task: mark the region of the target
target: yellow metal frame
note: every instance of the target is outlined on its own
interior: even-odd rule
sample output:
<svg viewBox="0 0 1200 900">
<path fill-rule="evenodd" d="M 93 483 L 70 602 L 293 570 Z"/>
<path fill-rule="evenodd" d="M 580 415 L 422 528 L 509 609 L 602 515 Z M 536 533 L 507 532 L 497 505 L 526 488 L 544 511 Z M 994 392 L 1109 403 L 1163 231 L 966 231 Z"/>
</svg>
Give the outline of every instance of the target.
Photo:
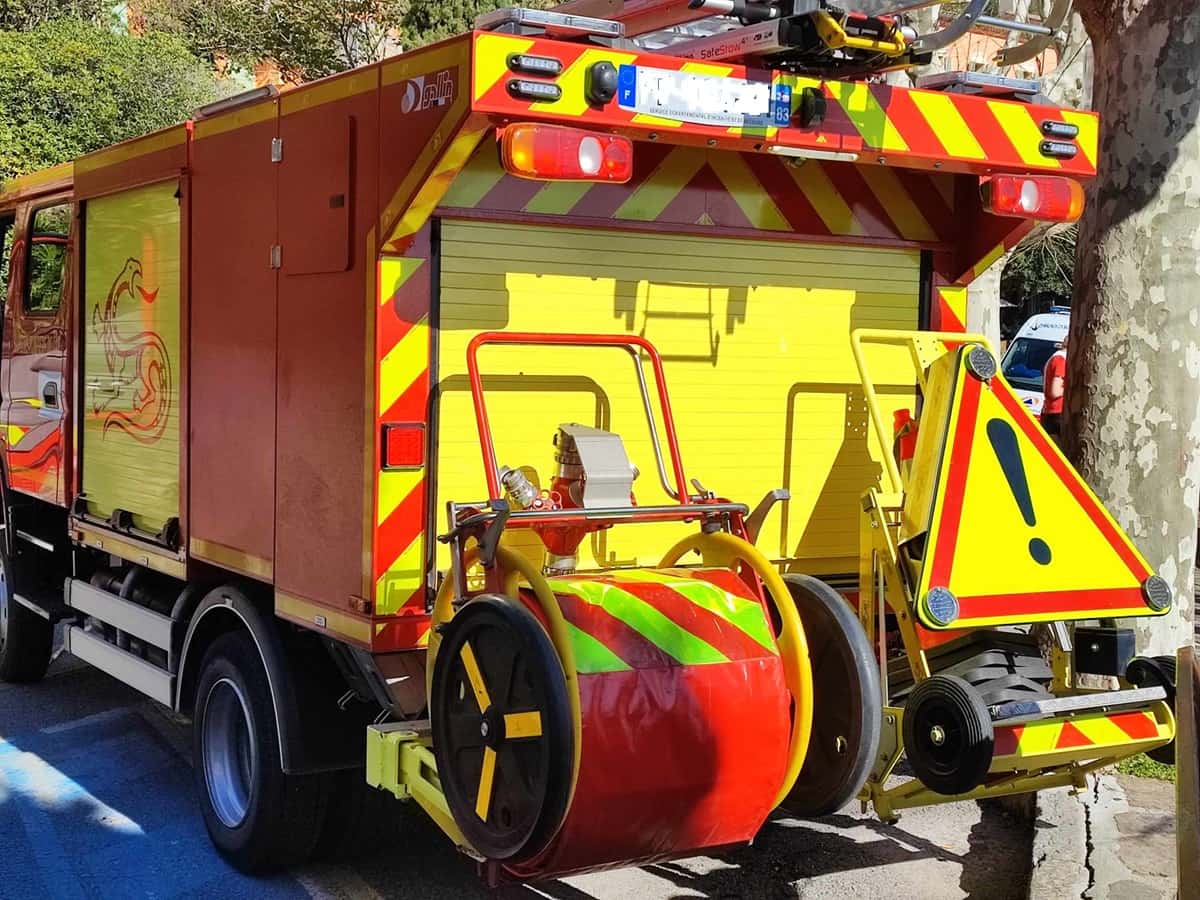
<svg viewBox="0 0 1200 900">
<path fill-rule="evenodd" d="M 906 480 L 889 449 L 893 445 L 864 354 L 863 343 L 908 347 L 919 389 L 925 392 L 925 372 L 932 363 L 947 352 L 947 345 L 980 344 L 995 355 L 987 337 L 973 334 L 871 330 L 854 331 L 850 339 L 872 423 L 884 452 L 884 489 L 872 487 L 863 494 L 860 524 L 859 619 L 877 653 L 886 696 L 887 655 L 883 630 L 887 611 L 893 614 L 915 682 L 930 678 L 931 668 L 917 629 L 914 600 L 907 586 L 917 573 L 903 569 L 910 564 L 899 550 L 898 537 L 904 509 Z M 963 800 L 992 798 L 1063 786 L 1083 789 L 1086 775 L 1128 757 L 1169 743 L 1175 736 L 1175 720 L 1167 703 L 1159 702 L 1138 710 L 1154 716 L 1157 734 L 1152 738 L 1103 740 L 1084 746 L 994 757 L 989 773 L 989 781 L 969 792 L 951 796 L 936 793 L 915 778 L 889 788 L 886 783 L 903 753 L 903 708 L 885 705 L 880 754 L 859 798 L 865 806 L 870 801 L 881 820 L 894 821 L 901 809 Z M 1052 691 L 1057 697 L 1074 693 L 1070 656 L 1057 648 L 1051 650 Z M 1027 723 L 1029 728 L 1052 728 L 1070 722 L 1081 722 L 1099 713 L 1077 713 Z"/>
<path fill-rule="evenodd" d="M 1150 707 L 1158 723 L 1158 736 L 1119 744 L 1099 745 L 1018 757 L 1012 756 L 995 757 L 989 770 L 990 780 L 972 791 L 957 795 L 944 795 L 931 790 L 915 778 L 889 788 L 884 785 L 903 754 L 901 732 L 903 717 L 903 707 L 885 706 L 879 758 L 859 798 L 863 804 L 870 802 L 881 820 L 894 822 L 902 809 L 959 801 L 994 798 L 1058 787 L 1086 788 L 1086 774 L 1114 765 L 1121 760 L 1166 744 L 1175 736 L 1175 720 L 1167 704 L 1160 702 Z M 1046 725 L 1072 721 L 1071 715 L 1039 722 Z"/>
<path fill-rule="evenodd" d="M 366 748 L 366 781 L 371 786 L 388 791 L 401 800 L 414 800 L 460 849 L 474 856 L 479 857 L 459 829 L 449 809 L 437 775 L 436 761 L 427 736 L 413 730 L 408 723 L 368 726 Z"/>
<path fill-rule="evenodd" d="M 890 57 L 902 56 L 909 49 L 906 40 L 897 28 L 893 28 L 891 40 L 884 40 L 848 35 L 839 21 L 828 12 L 820 11 L 811 15 L 818 34 L 829 49 L 851 49 L 878 52 Z"/>
</svg>

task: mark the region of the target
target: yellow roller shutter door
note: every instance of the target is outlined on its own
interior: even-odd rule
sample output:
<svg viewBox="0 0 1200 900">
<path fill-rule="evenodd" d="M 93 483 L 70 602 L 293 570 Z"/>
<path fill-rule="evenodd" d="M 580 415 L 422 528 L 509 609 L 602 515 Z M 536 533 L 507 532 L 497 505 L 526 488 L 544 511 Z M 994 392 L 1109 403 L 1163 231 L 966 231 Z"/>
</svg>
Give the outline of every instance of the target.
<svg viewBox="0 0 1200 900">
<path fill-rule="evenodd" d="M 604 230 L 444 220 L 441 233 L 439 325 L 438 528 L 444 530 L 445 500 L 475 501 L 487 496 L 465 369 L 465 344 L 481 330 L 642 334 L 662 353 L 687 474 L 717 494 L 753 506 L 772 488 L 787 487 L 793 499 L 770 516 L 758 543 L 767 554 L 813 572 L 856 571 L 859 494 L 880 475 L 879 448 L 871 433 L 848 341 L 855 327 L 916 328 L 918 312 L 919 254 L 915 251 L 676 236 Z M 578 422 L 619 432 L 641 475 L 634 487 L 640 505 L 669 502 L 658 480 L 631 359 L 617 349 L 572 350 L 495 347 L 480 353 L 499 464 L 535 467 L 546 486 L 554 472 L 552 437 L 562 422 Z M 594 537 L 581 554 L 580 567 L 655 562 L 683 526 L 624 527 Z M 902 353 L 872 357 L 886 405 L 912 406 L 911 368 Z"/>
</svg>

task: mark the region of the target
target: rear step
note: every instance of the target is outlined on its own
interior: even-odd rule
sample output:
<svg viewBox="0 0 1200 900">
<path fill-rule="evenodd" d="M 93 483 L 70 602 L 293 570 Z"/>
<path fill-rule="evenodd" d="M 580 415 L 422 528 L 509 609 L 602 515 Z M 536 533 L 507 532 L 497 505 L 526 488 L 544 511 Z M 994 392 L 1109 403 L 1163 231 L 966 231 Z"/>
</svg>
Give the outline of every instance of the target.
<svg viewBox="0 0 1200 900">
<path fill-rule="evenodd" d="M 115 630 L 122 645 L 129 645 L 131 639 L 162 651 L 168 665 L 164 668 L 106 639 L 103 632 L 73 625 L 68 628 L 65 637 L 65 647 L 70 653 L 163 704 L 170 706 L 174 697 L 176 660 L 173 651 L 174 620 L 81 580 L 69 579 L 66 584 L 65 597 L 69 615 L 80 615 L 92 618 Z"/>
</svg>

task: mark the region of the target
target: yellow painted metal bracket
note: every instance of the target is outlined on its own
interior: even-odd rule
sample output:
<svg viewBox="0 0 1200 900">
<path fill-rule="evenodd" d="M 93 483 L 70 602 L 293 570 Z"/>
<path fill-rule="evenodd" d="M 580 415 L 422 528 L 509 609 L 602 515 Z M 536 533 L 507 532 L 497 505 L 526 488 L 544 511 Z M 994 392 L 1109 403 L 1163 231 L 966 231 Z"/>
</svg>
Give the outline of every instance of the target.
<svg viewBox="0 0 1200 900">
<path fill-rule="evenodd" d="M 474 856 L 478 856 L 459 829 L 449 809 L 438 778 L 435 756 L 422 736 L 409 725 L 401 723 L 368 727 L 366 738 L 366 780 L 369 785 L 391 793 L 399 800 L 414 800 L 459 848 Z"/>
<path fill-rule="evenodd" d="M 893 29 L 891 39 L 879 39 L 848 35 L 839 21 L 828 12 L 821 11 L 811 14 L 814 25 L 823 43 L 832 50 L 845 48 L 878 52 L 890 57 L 902 56 L 908 49 L 907 43 L 899 29 Z"/>
</svg>

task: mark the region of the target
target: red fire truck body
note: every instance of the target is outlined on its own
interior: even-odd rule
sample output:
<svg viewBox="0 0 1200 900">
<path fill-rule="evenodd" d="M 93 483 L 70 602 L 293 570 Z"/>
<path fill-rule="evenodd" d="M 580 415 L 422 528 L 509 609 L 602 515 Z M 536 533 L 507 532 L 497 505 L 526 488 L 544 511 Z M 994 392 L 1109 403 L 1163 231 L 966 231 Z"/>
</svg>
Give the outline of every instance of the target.
<svg viewBox="0 0 1200 900">
<path fill-rule="evenodd" d="M 217 846 L 246 869 L 305 857 L 318 837 L 355 817 L 326 774 L 362 766 L 362 728 L 382 713 L 400 722 L 427 714 L 426 649 L 438 643 L 435 598 L 462 559 L 437 541 L 512 487 L 506 466 L 538 461 L 562 421 L 590 422 L 582 443 L 620 421 L 634 463 L 657 459 L 662 485 L 637 485 L 645 538 L 555 513 L 571 571 L 631 570 L 650 585 L 662 552 L 698 522 L 757 540 L 773 567 L 831 577 L 858 572 L 858 495 L 879 476 L 882 447 L 870 433 L 848 341 L 855 326 L 965 331 L 966 285 L 1042 219 L 1078 216 L 1078 184 L 1096 171 L 1096 116 L 993 93 L 911 89 L 764 69 L 595 41 L 574 25 L 481 30 L 295 90 L 235 98 L 201 111 L 188 123 L 100 151 L 0 190 L 0 229 L 10 236 L 3 341 L 4 576 L 12 592 L 0 676 L 20 681 L 45 672 L 52 622 L 63 622 L 69 651 L 196 719 L 204 811 Z M 636 833 L 606 857 L 572 818 L 575 844 L 512 845 L 462 824 L 453 789 L 449 801 L 412 794 L 458 842 L 522 878 L 696 849 L 727 833 L 698 825 L 658 848 Z M 795 781 L 807 741 L 796 678 L 808 657 L 780 632 L 744 658 L 762 675 L 761 704 L 786 682 L 790 698 L 760 715 L 789 740 L 761 764 Z M 578 350 L 593 335 L 623 335 L 661 357 L 674 397 L 631 437 L 638 388 Z M 673 447 L 676 426 L 691 473 L 742 502 L 786 486 L 791 498 L 770 526 L 683 482 L 680 459 L 662 454 L 656 421 Z M 668 611 L 676 663 L 719 639 L 673 607 L 681 599 L 623 583 L 622 591 Z M 574 619 L 575 655 L 611 678 L 623 612 L 617 625 Z M 245 746 L 243 718 L 264 731 L 249 786 L 216 788 L 209 768 Z M 699 575 L 688 591 L 721 590 L 723 617 L 761 602 L 776 581 L 764 570 L 735 589 L 718 575 Z M 734 780 L 708 815 L 761 823 L 775 791 Z M 489 664 L 455 644 L 483 715 Z M 564 661 L 578 744 L 597 732 Z M 882 393 L 890 409 L 913 405 L 912 378 L 896 376 Z M 487 339 L 480 376 L 468 370 L 479 334 L 528 333 L 526 343 Z M 484 389 L 499 437 L 478 468 Z M 492 777 L 485 751 L 474 808 L 486 826 Z M 506 718 L 509 737 L 538 738 L 544 725 Z M 577 797 L 593 798 L 595 769 L 568 777 Z M 530 528 L 512 546 L 541 553 L 547 529 Z M 568 503 L 569 478 L 543 494 L 544 503 Z M 517 127 L 527 125 L 532 157 L 522 157 Z M 736 626 L 757 635 L 756 612 Z M 490 561 L 486 530 L 472 533 Z"/>
</svg>

